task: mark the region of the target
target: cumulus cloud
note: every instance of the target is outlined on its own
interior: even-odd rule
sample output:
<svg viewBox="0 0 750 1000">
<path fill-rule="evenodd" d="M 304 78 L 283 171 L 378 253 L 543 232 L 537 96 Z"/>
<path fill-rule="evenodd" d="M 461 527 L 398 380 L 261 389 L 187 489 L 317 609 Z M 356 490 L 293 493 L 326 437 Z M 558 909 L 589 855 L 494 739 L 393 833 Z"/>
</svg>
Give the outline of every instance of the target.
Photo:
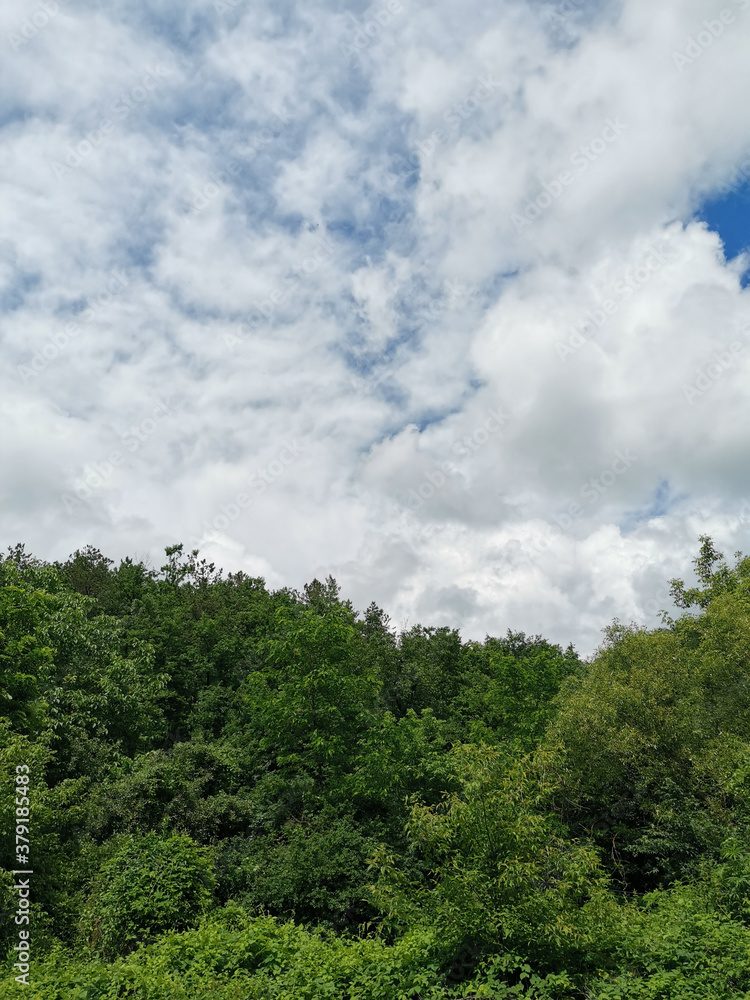
<svg viewBox="0 0 750 1000">
<path fill-rule="evenodd" d="M 0 14 L 3 187 L 0 221 L 2 535 L 52 559 L 91 542 L 113 556 L 151 552 L 181 539 L 223 566 L 265 576 L 270 586 L 295 585 L 331 572 L 359 607 L 375 599 L 399 622 L 454 625 L 473 638 L 519 628 L 591 652 L 612 616 L 655 624 L 669 577 L 685 574 L 701 533 L 711 533 L 729 554 L 748 545 L 750 483 L 746 475 L 750 341 L 747 256 L 726 260 L 720 234 L 695 217 L 703 204 L 743 177 L 750 136 L 744 104 L 750 19 L 748 0 L 593 3 L 432 4 L 428 10 L 397 0 L 343 13 L 326 0 L 311 5 L 231 2 L 77 4 L 15 0 Z"/>
</svg>

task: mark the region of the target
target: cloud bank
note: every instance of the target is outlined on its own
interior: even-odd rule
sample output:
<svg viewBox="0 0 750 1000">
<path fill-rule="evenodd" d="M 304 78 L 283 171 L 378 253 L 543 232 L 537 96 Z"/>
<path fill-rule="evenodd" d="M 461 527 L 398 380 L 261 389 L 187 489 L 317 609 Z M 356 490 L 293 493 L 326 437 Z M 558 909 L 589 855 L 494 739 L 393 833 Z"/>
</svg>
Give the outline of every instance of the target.
<svg viewBox="0 0 750 1000">
<path fill-rule="evenodd" d="M 164 546 L 183 540 L 226 568 L 264 576 L 272 588 L 333 574 L 358 607 L 376 599 L 396 621 L 457 626 L 468 639 L 520 629 L 592 652 L 612 617 L 656 625 L 670 576 L 683 576 L 705 532 L 728 554 L 749 547 L 750 316 L 747 253 L 726 247 L 700 211 L 750 179 L 750 125 L 743 105 L 749 82 L 750 2 L 588 2 L 414 5 L 407 0 L 376 0 L 374 6 L 190 0 L 183 3 L 12 2 L 0 12 L 3 198 L 0 202 L 1 500 L 4 544 L 22 540 L 42 558 L 60 558 L 90 542 L 110 555 L 149 554 L 157 566 Z"/>
</svg>

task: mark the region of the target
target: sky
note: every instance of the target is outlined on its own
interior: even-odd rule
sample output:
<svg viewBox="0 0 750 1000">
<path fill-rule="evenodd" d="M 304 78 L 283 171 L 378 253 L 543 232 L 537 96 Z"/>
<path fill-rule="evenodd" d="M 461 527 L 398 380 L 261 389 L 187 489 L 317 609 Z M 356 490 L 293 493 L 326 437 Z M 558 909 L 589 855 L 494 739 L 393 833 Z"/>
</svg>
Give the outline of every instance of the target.
<svg viewBox="0 0 750 1000">
<path fill-rule="evenodd" d="M 749 0 L 590 0 L 344 4 L 333 0 L 110 0 L 8 0 L 0 10 L 0 354 L 0 541 L 53 561 L 91 543 L 116 560 L 128 555 L 162 566 L 164 547 L 181 542 L 226 569 L 261 576 L 272 590 L 332 575 L 359 610 L 377 601 L 400 630 L 416 624 L 457 627 L 466 640 L 524 630 L 592 654 L 613 618 L 657 627 L 673 576 L 690 580 L 700 535 L 709 534 L 727 557 L 750 548 L 750 252 Z"/>
</svg>

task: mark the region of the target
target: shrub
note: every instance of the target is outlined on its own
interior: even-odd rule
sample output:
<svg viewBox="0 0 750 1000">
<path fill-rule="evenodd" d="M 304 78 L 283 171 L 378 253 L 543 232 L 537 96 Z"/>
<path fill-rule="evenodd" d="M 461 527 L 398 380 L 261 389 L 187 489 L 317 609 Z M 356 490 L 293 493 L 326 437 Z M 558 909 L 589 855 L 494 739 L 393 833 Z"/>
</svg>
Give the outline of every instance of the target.
<svg viewBox="0 0 750 1000">
<path fill-rule="evenodd" d="M 125 838 L 116 853 L 102 867 L 93 880 L 81 927 L 91 947 L 105 957 L 110 958 L 130 952 L 139 944 L 151 942 L 159 935 L 171 930 L 180 931 L 194 926 L 208 908 L 213 898 L 214 880 L 210 851 L 197 845 L 186 835 L 176 835 L 164 840 L 153 833 L 145 836 Z"/>
</svg>

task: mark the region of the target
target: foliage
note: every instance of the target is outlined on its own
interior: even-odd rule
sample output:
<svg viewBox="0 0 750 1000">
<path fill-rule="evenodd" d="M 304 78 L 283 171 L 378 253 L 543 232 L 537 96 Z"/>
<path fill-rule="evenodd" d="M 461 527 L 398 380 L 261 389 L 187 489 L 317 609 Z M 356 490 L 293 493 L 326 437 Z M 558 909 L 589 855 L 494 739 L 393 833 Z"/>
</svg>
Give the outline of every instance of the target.
<svg viewBox="0 0 750 1000">
<path fill-rule="evenodd" d="M 677 1000 L 750 996 L 750 558 L 728 566 L 710 538 L 701 537 L 693 587 L 672 580 L 672 594 L 683 613 L 654 630 L 612 623 L 596 656 L 583 663 L 573 650 L 518 632 L 466 642 L 455 629 L 416 625 L 398 634 L 376 603 L 359 615 L 331 578 L 271 593 L 262 579 L 224 572 L 181 545 L 170 546 L 160 570 L 130 559 L 115 563 L 91 545 L 50 566 L 15 545 L 0 562 L 0 772 L 5 776 L 0 841 L 7 868 L 15 868 L 15 767 L 29 766 L 33 954 L 29 996 L 41 1000 L 207 999 L 466 1000 L 524 997 L 528 1000 Z M 18 993 L 12 966 L 17 899 L 9 870 L 0 877 L 3 948 L 7 956 L 0 998 Z"/>
<path fill-rule="evenodd" d="M 607 880 L 594 850 L 567 838 L 549 803 L 554 791 L 554 776 L 547 773 L 550 761 L 542 755 L 513 759 L 494 747 L 465 745 L 454 748 L 450 757 L 461 786 L 433 807 L 414 801 L 407 826 L 412 844 L 424 854 L 429 864 L 429 877 L 416 883 L 405 878 L 393 856 L 384 848 L 374 860 L 380 878 L 373 889 L 375 899 L 390 920 L 403 927 L 422 926 L 433 933 L 438 951 L 444 961 L 453 960 L 468 943 L 490 953 L 501 951 L 522 954 L 535 963 L 546 963 L 550 969 L 579 968 L 584 956 L 603 946 L 613 917 L 613 904 L 607 892 Z"/>
<path fill-rule="evenodd" d="M 503 639 L 487 638 L 483 644 L 475 643 L 467 644 L 463 651 L 465 666 L 462 672 L 460 689 L 454 704 L 460 718 L 483 722 L 499 738 L 514 745 L 519 751 L 529 750 L 539 742 L 553 714 L 553 700 L 565 678 L 579 672 L 581 664 L 571 645 L 563 654 L 559 646 L 551 644 L 539 636 L 533 638 L 509 630 Z"/>
<path fill-rule="evenodd" d="M 82 915 L 82 929 L 90 946 L 105 957 L 110 958 L 129 952 L 140 943 L 152 941 L 159 935 L 171 930 L 182 930 L 194 924 L 210 905 L 213 897 L 214 880 L 210 851 L 197 845 L 186 835 L 176 835 L 164 840 L 153 833 L 142 837 L 128 836 L 93 879 Z"/>
<path fill-rule="evenodd" d="M 253 713 L 261 720 L 264 732 L 262 747 L 274 753 L 278 767 L 308 770 L 321 782 L 326 773 L 343 767 L 352 749 L 358 732 L 364 724 L 363 716 L 374 703 L 377 687 L 376 679 L 360 670 L 353 654 L 355 629 L 352 614 L 343 606 L 321 611 L 306 608 L 293 615 L 281 607 L 276 614 L 276 637 L 268 641 L 266 648 L 273 672 L 250 675 L 245 695 Z"/>
<path fill-rule="evenodd" d="M 13 564 L 3 560 L 0 564 L 0 579 L 3 585 L 0 591 L 0 719 L 8 720 L 17 732 L 30 733 L 41 729 L 45 707 L 42 692 L 51 671 L 53 651 L 45 642 L 41 634 L 41 625 L 49 616 L 55 600 L 50 594 L 24 581 Z"/>
<path fill-rule="evenodd" d="M 700 535 L 701 547 L 698 556 L 692 561 L 696 576 L 703 587 L 685 588 L 683 580 L 677 579 L 670 581 L 672 596 L 677 607 L 688 608 L 695 606 L 705 608 L 718 596 L 727 592 L 745 591 L 746 595 L 750 587 L 750 556 L 743 559 L 741 553 L 736 553 L 737 562 L 735 568 L 731 569 L 724 560 L 723 554 L 716 549 L 710 536 Z"/>
<path fill-rule="evenodd" d="M 323 923 L 339 931 L 375 917 L 375 911 L 365 903 L 362 876 L 368 859 L 378 847 L 377 840 L 365 835 L 348 816 L 338 816 L 333 809 L 327 808 L 317 815 L 288 821 L 277 836 L 239 837 L 224 842 L 217 864 L 221 892 L 227 898 L 239 900 L 253 912 L 266 912 L 276 916 L 292 915 L 295 919 L 310 923 Z"/>
<path fill-rule="evenodd" d="M 611 862 L 625 884 L 641 890 L 667 884 L 688 872 L 690 864 L 707 851 L 716 854 L 727 824 L 748 814 L 747 760 L 750 749 L 750 594 L 745 588 L 722 588 L 699 616 L 687 615 L 665 630 L 612 627 L 605 646 L 584 675 L 570 679 L 560 696 L 558 712 L 546 740 L 566 747 L 564 771 L 565 817 L 582 833 L 588 831 L 604 849 L 608 845 Z"/>
</svg>

